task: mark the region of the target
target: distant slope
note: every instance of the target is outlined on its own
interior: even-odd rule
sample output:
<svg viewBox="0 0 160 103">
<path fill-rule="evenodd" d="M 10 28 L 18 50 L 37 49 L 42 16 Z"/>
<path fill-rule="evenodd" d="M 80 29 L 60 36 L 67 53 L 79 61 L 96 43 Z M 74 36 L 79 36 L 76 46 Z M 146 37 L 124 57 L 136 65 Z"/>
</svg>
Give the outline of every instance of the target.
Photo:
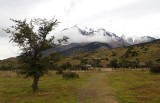
<svg viewBox="0 0 160 103">
<path fill-rule="evenodd" d="M 93 43 L 72 43 L 72 44 L 49 49 L 43 52 L 44 56 L 47 56 L 53 53 L 58 51 L 64 54 L 66 54 L 69 56 L 66 56 L 58 62 L 56 63 L 60 64 L 64 63 L 69 62 L 74 65 L 76 65 L 80 64 L 81 61 L 84 61 L 89 64 L 91 63 L 95 63 L 96 61 L 100 61 L 100 65 L 103 66 L 105 66 L 109 64 L 111 60 L 116 59 L 118 62 L 119 63 L 123 62 L 124 60 L 127 61 L 131 62 L 136 63 L 141 67 L 145 67 L 145 66 L 150 64 L 151 63 L 160 65 L 160 54 L 159 56 L 160 48 L 160 39 L 159 39 L 151 42 L 138 44 L 130 46 L 125 47 L 113 48 L 109 45 L 105 43 L 91 42 Z M 8 59 L 0 61 L 0 67 L 4 65 L 4 63 L 7 67 L 7 68 L 12 66 L 13 68 L 13 65 L 18 64 L 17 62 L 18 62 L 16 58 L 11 58 L 9 59 Z"/>
<path fill-rule="evenodd" d="M 133 62 L 138 62 L 141 67 L 145 66 L 146 64 L 151 62 L 155 64 L 160 64 L 160 54 L 159 56 L 160 48 L 160 40 L 156 40 L 151 42 L 145 43 L 143 43 L 131 46 L 120 48 L 116 48 L 112 49 L 108 48 L 100 49 L 95 51 L 89 52 L 78 52 L 74 53 L 67 58 L 70 62 L 75 61 L 80 62 L 82 60 L 87 60 L 88 64 L 89 63 L 94 60 L 98 60 L 97 59 L 101 61 L 101 65 L 108 65 L 111 60 L 115 59 L 119 62 L 123 62 L 121 61 L 126 60 Z M 64 59 L 63 63 L 65 61 Z"/>
</svg>

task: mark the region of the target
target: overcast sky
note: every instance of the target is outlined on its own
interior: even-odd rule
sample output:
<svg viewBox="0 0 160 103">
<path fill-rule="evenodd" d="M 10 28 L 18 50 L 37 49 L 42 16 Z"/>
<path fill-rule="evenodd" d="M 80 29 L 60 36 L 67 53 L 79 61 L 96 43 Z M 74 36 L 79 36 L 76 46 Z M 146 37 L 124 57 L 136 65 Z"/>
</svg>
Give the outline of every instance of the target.
<svg viewBox="0 0 160 103">
<path fill-rule="evenodd" d="M 123 34 L 130 36 L 136 36 L 134 35 L 140 36 L 147 35 L 156 37 L 160 37 L 160 0 L 0 0 L 0 59 L 3 59 L 12 56 L 18 55 L 17 52 L 17 47 L 12 44 L 8 44 L 8 36 L 3 32 L 1 28 L 5 28 L 11 25 L 12 24 L 10 20 L 9 21 L 10 18 L 17 19 L 21 19 L 28 18 L 26 19 L 35 18 L 45 18 L 50 19 L 55 16 L 61 22 L 59 26 L 56 30 L 61 30 L 65 28 L 74 26 L 75 25 L 81 25 L 93 28 L 103 28 L 120 36 Z"/>
</svg>

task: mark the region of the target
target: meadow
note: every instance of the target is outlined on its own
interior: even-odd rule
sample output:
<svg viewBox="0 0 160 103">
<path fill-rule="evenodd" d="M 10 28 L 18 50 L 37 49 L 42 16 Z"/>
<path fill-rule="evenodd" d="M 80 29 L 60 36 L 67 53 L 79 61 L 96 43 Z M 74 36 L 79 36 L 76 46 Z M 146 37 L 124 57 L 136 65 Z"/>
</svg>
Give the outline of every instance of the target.
<svg viewBox="0 0 160 103">
<path fill-rule="evenodd" d="M 63 80 L 62 75 L 57 75 L 56 76 L 55 71 L 51 71 L 46 75 L 41 78 L 40 79 L 39 84 L 40 90 L 36 92 L 33 92 L 31 86 L 32 82 L 32 78 L 23 78 L 22 76 L 18 75 L 14 72 L 8 71 L 0 71 L 0 103 L 160 103 L 160 75 L 151 73 L 149 71 L 145 70 L 124 71 L 120 70 L 116 71 L 117 70 L 108 72 L 100 71 L 97 72 L 93 71 L 83 72 L 85 71 L 78 72 L 80 78 L 72 79 L 64 79 Z"/>
</svg>

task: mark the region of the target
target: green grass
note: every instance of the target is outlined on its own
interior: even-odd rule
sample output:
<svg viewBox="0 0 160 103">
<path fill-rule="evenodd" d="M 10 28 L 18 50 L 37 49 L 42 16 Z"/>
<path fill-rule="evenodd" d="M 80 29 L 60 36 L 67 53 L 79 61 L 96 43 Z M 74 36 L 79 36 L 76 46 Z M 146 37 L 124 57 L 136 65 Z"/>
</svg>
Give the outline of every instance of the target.
<svg viewBox="0 0 160 103">
<path fill-rule="evenodd" d="M 76 103 L 77 99 L 76 95 L 79 84 L 83 84 L 83 78 L 79 79 L 63 80 L 61 75 L 56 75 L 53 73 L 49 73 L 49 74 L 41 78 L 39 82 L 39 86 L 41 90 L 35 93 L 33 93 L 31 87 L 32 79 L 23 79 L 25 78 L 15 76 L 11 77 L 1 77 L 0 79 L 1 84 L 2 82 L 0 89 L 0 103 L 2 102 L 3 103 Z M 87 79 L 87 74 L 86 77 Z"/>
<path fill-rule="evenodd" d="M 108 81 L 110 85 L 111 85 L 113 89 L 116 94 L 117 98 L 122 102 L 120 103 L 160 103 L 160 75 L 158 74 L 153 74 L 148 71 L 116 71 L 118 72 L 113 72 L 108 74 Z"/>
<path fill-rule="evenodd" d="M 123 71 L 101 72 L 80 72 L 78 73 L 80 77 L 81 78 L 73 79 L 62 79 L 62 75 L 56 75 L 53 71 L 41 78 L 40 77 L 39 85 L 40 91 L 36 92 L 32 92 L 31 86 L 32 82 L 32 78 L 28 78 L 24 79 L 23 77 L 15 75 L 17 74 L 13 72 L 2 72 L 1 70 L 0 75 L 0 103 L 120 103 L 159 103 L 160 101 L 160 95 L 159 97 L 160 91 L 160 75 L 158 74 L 151 74 L 150 72 L 146 71 Z"/>
<path fill-rule="evenodd" d="M 14 72 L 0 72 L 0 83 L 1 81 L 0 90 L 0 103 L 92 103 L 97 103 L 97 101 L 104 101 L 104 97 L 107 92 L 102 92 L 108 88 L 99 89 L 106 86 L 107 84 L 106 80 L 103 75 L 107 74 L 105 73 L 87 72 L 83 72 L 79 73 L 80 77 L 81 78 L 73 79 L 62 79 L 62 75 L 56 75 L 55 72 L 51 72 L 40 79 L 39 84 L 40 91 L 34 93 L 31 88 L 32 80 L 32 78 L 26 79 L 16 75 Z M 101 85 L 97 85 L 97 83 L 100 84 L 101 80 L 104 80 Z M 103 95 L 105 95 L 104 96 L 100 96 Z"/>
</svg>

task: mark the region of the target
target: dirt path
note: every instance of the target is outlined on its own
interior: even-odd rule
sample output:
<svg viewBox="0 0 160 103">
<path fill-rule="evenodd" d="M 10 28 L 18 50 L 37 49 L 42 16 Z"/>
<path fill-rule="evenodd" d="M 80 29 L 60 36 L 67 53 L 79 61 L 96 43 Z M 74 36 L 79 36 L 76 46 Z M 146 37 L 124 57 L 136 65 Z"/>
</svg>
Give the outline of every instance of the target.
<svg viewBox="0 0 160 103">
<path fill-rule="evenodd" d="M 112 92 L 111 91 L 111 90 L 107 83 L 107 77 L 105 72 L 101 73 L 97 73 L 92 75 L 91 78 L 88 79 L 86 84 L 83 86 L 84 87 L 80 89 L 79 98 L 80 103 L 118 103 L 118 102 L 115 97 L 114 95 L 116 95 Z"/>
</svg>

